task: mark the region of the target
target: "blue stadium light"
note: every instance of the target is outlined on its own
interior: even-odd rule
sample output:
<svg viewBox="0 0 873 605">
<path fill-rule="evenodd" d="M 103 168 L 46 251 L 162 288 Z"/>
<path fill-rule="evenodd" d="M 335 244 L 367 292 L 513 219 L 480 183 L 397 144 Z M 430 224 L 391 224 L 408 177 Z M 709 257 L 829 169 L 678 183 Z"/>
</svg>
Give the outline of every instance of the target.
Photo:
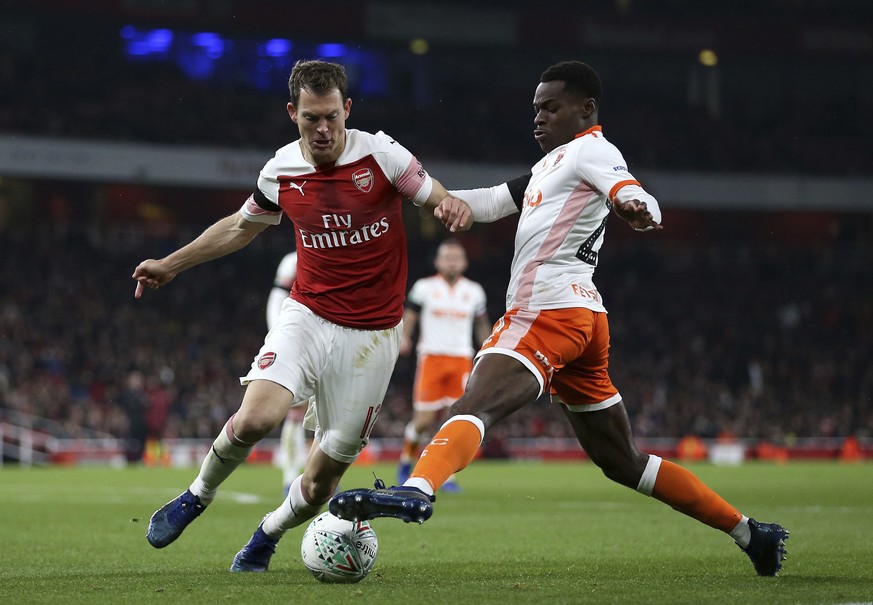
<svg viewBox="0 0 873 605">
<path fill-rule="evenodd" d="M 141 40 L 130 40 L 126 47 L 126 52 L 128 56 L 137 57 L 144 57 L 151 54 L 150 48 L 148 47 L 147 43 Z"/>
<path fill-rule="evenodd" d="M 268 40 L 263 46 L 263 51 L 266 56 L 271 57 L 282 57 L 287 55 L 292 49 L 292 43 L 290 40 L 277 38 Z"/>
<path fill-rule="evenodd" d="M 173 39 L 173 31 L 166 29 L 156 29 L 145 33 L 146 42 L 153 53 L 163 53 L 168 51 L 172 45 Z"/>
<path fill-rule="evenodd" d="M 321 57 L 328 58 L 338 58 L 346 56 L 347 52 L 345 44 L 335 43 L 325 43 L 317 46 L 316 50 L 316 54 Z"/>
<path fill-rule="evenodd" d="M 201 32 L 192 35 L 191 40 L 192 44 L 203 48 L 208 56 L 213 59 L 217 59 L 221 57 L 225 49 L 225 43 L 221 36 L 215 33 L 209 32 Z"/>
<path fill-rule="evenodd" d="M 127 25 L 120 29 L 120 34 L 123 39 L 127 41 L 126 46 L 126 53 L 130 56 L 135 56 L 146 57 L 152 55 L 160 55 L 165 54 L 171 49 L 173 42 L 173 32 L 167 29 L 144 30 L 144 31 L 137 30 L 134 26 Z"/>
</svg>

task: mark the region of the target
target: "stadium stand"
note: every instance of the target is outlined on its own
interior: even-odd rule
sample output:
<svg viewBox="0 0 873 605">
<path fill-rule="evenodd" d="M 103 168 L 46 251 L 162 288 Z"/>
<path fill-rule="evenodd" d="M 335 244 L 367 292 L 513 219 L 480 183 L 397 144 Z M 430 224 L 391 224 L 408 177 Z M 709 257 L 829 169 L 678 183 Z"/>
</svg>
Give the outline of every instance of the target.
<svg viewBox="0 0 873 605">
<path fill-rule="evenodd" d="M 592 2 L 591 13 L 560 30 L 548 46 L 521 3 L 481 2 L 477 9 L 500 25 L 491 40 L 435 38 L 430 54 L 412 55 L 407 40 L 371 26 L 387 3 L 349 3 L 337 29 L 337 42 L 362 52 L 349 59 L 359 72 L 372 64 L 391 76 L 354 78 L 352 127 L 390 132 L 424 160 L 525 166 L 539 156 L 530 139 L 530 88 L 544 65 L 573 53 L 597 65 L 607 83 L 602 122 L 634 167 L 673 175 L 718 174 L 741 182 L 748 174 L 841 180 L 868 177 L 873 163 L 873 122 L 855 119 L 873 111 L 873 43 L 861 2 L 844 2 L 839 12 L 823 2 L 736 3 L 730 20 L 690 2 L 674 1 L 658 16 L 647 2 Z M 46 427 L 56 440 L 110 436 L 124 441 L 113 453 L 138 461 L 152 439 L 210 439 L 241 398 L 237 376 L 245 372 L 264 335 L 263 308 L 276 263 L 288 249 L 289 230 L 275 229 L 250 249 L 191 272 L 156 295 L 134 302 L 129 274 L 139 261 L 188 240 L 221 213 L 233 212 L 248 192 L 81 180 L 66 175 L 31 177 L 0 173 L 0 425 Z M 666 230 L 653 238 L 635 236 L 612 222 L 596 279 L 612 316 L 614 380 L 626 399 L 636 432 L 643 440 L 695 436 L 711 441 L 727 435 L 777 448 L 826 442 L 819 450 L 835 457 L 845 437 L 868 452 L 873 442 L 873 286 L 873 214 L 867 205 L 854 212 L 823 198 L 816 207 L 787 212 L 664 204 Z M 296 53 L 319 51 L 301 23 L 291 26 L 292 48 L 263 82 L 247 79 L 247 68 L 200 76 L 189 63 L 131 52 L 130 40 L 153 31 L 172 31 L 177 39 L 208 30 L 240 48 L 253 39 L 283 39 L 276 27 L 257 20 L 256 10 L 277 2 L 224 2 L 199 21 L 187 13 L 157 11 L 155 3 L 99 1 L 86 12 L 63 0 L 34 0 L 25 7 L 0 9 L 3 21 L 14 25 L 0 34 L 0 137 L 12 144 L 23 136 L 58 141 L 134 142 L 141 145 L 200 146 L 270 152 L 293 136 L 284 108 L 283 70 Z M 492 318 L 501 315 L 512 225 L 477 226 L 464 240 L 471 259 L 470 276 L 487 287 Z M 535 439 L 555 444 L 571 436 L 560 413 L 545 402 L 521 411 L 488 435 L 487 455 L 519 455 Z M 386 442 L 403 434 L 414 365 L 401 360 L 373 436 Z M 427 274 L 440 231 L 409 208 L 410 278 Z M 711 43 L 722 59 L 716 69 L 700 65 L 696 51 Z M 768 22 L 788 14 L 789 32 L 765 40 Z M 215 325 L 235 325 L 233 332 L 215 333 Z M 235 19 L 219 12 L 239 8 Z"/>
</svg>

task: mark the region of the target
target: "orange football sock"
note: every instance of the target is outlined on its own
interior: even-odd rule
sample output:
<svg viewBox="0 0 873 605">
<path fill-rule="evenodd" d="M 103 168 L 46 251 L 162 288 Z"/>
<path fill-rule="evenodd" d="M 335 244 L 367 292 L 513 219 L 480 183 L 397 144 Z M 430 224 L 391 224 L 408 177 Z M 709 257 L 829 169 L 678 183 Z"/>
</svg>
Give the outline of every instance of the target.
<svg viewBox="0 0 873 605">
<path fill-rule="evenodd" d="M 479 419 L 472 416 L 464 415 L 451 418 L 443 425 L 422 453 L 412 473 L 410 478 L 423 478 L 430 484 L 434 491 L 438 490 L 452 474 L 465 468 L 475 457 L 484 435 L 484 426 Z"/>
<path fill-rule="evenodd" d="M 669 505 L 676 510 L 698 520 L 707 525 L 729 533 L 742 519 L 741 513 L 723 499 L 687 469 L 666 460 L 662 460 L 656 477 L 652 496 Z"/>
</svg>

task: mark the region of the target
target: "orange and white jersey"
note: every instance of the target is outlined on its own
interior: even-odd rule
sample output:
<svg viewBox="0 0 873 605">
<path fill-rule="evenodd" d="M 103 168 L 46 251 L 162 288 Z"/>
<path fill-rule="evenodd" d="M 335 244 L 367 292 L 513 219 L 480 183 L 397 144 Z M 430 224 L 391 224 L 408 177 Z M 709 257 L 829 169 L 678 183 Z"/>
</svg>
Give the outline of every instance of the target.
<svg viewBox="0 0 873 605">
<path fill-rule="evenodd" d="M 600 126 L 594 126 L 578 135 L 571 141 L 551 151 L 531 169 L 531 174 L 491 188 L 450 192 L 470 203 L 475 221 L 490 222 L 521 210 L 515 241 L 515 248 L 506 300 L 508 309 L 522 308 L 532 310 L 583 307 L 605 313 L 603 301 L 592 280 L 613 200 L 627 201 L 635 199 L 645 203 L 655 222 L 661 223 L 661 213 L 656 199 L 644 190 L 628 170 L 620 151 L 604 138 Z"/>
<path fill-rule="evenodd" d="M 450 285 L 440 274 L 416 280 L 407 296 L 407 306 L 419 312 L 419 335 L 417 350 L 419 355 L 440 355 L 464 357 L 472 357 L 474 350 L 472 343 L 473 325 L 475 318 L 486 315 L 486 295 L 481 285 L 463 276 L 458 279 L 454 285 Z"/>
</svg>

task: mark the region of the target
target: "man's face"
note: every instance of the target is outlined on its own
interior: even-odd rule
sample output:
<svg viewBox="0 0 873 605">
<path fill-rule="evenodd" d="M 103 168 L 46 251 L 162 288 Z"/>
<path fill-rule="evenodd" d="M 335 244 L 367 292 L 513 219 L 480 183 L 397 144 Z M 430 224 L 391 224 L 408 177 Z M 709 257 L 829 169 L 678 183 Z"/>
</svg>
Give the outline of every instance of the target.
<svg viewBox="0 0 873 605">
<path fill-rule="evenodd" d="M 350 112 L 351 98 L 343 100 L 339 90 L 335 89 L 327 95 L 318 95 L 311 93 L 305 89 L 301 89 L 297 106 L 288 103 L 288 111 L 291 118 L 298 126 L 301 137 L 301 146 L 305 159 L 314 165 L 319 165 L 336 161 L 344 150 L 345 144 L 345 122 Z"/>
<path fill-rule="evenodd" d="M 435 267 L 440 274 L 449 281 L 453 282 L 459 278 L 467 268 L 467 259 L 463 247 L 456 245 L 443 245 L 438 248 L 437 255 L 434 262 Z"/>
<path fill-rule="evenodd" d="M 535 114 L 534 122 L 535 126 L 534 135 L 544 153 L 548 153 L 554 149 L 571 141 L 578 133 L 582 132 L 591 126 L 589 119 L 594 109 L 594 99 L 587 99 L 567 93 L 564 89 L 564 81 L 556 80 L 539 84 L 536 89 L 533 103 Z"/>
</svg>

